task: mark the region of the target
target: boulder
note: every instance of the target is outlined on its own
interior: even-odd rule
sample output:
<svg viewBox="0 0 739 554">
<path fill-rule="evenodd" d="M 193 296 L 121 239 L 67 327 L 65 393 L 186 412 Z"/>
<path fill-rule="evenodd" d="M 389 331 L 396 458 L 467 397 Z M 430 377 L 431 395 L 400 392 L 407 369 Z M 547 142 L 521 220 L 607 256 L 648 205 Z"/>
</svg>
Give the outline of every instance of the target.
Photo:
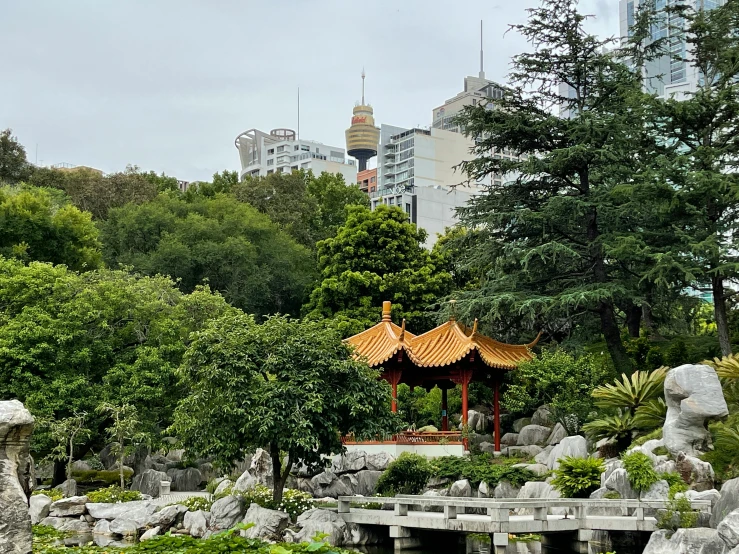
<svg viewBox="0 0 739 554">
<path fill-rule="evenodd" d="M 652 535 L 642 554 L 724 554 L 725 546 L 717 531 L 709 528 L 691 528 L 689 529 L 679 529 L 673 533 L 666 530 L 656 530 Z"/>
<path fill-rule="evenodd" d="M 219 472 L 216 470 L 211 462 L 203 462 L 198 465 L 197 469 L 200 473 L 201 477 L 201 483 L 203 482 L 207 483 L 214 479 L 219 477 Z"/>
<path fill-rule="evenodd" d="M 725 482 L 721 488 L 720 495 L 720 499 L 714 504 L 710 521 L 710 527 L 717 528 L 718 524 L 730 513 L 739 508 L 739 478 L 735 478 Z"/>
<path fill-rule="evenodd" d="M 515 464 L 511 467 L 522 467 L 531 471 L 537 475 L 541 476 L 549 472 L 549 468 L 543 464 L 535 463 L 537 464 Z"/>
<path fill-rule="evenodd" d="M 243 498 L 236 496 L 227 496 L 214 502 L 211 508 L 211 516 L 209 528 L 215 531 L 229 529 L 241 521 L 246 511 Z"/>
<path fill-rule="evenodd" d="M 728 548 L 732 549 L 739 545 L 739 509 L 737 509 L 728 514 L 718 525 L 717 528 L 718 533 Z"/>
<path fill-rule="evenodd" d="M 541 499 L 550 498 L 555 499 L 561 497 L 559 492 L 553 488 L 551 484 L 544 482 L 527 482 L 520 490 L 517 499 Z M 520 515 L 527 515 L 533 513 L 532 508 L 521 508 L 516 510 L 516 513 Z M 553 508 L 550 513 L 563 513 L 564 509 Z"/>
<path fill-rule="evenodd" d="M 567 432 L 565 428 L 561 423 L 557 423 L 554 427 L 547 441 L 547 445 L 551 445 L 553 446 L 560 443 L 567 436 Z"/>
<path fill-rule="evenodd" d="M 544 447 L 543 451 L 534 457 L 535 463 L 546 464 L 549 457 L 549 455 L 554 448 L 554 446 L 549 445 Z"/>
<path fill-rule="evenodd" d="M 714 480 L 715 476 L 711 464 L 703 461 L 693 456 L 688 455 L 684 452 L 680 452 L 675 461 L 677 474 L 678 472 L 685 482 L 689 484 L 691 489 L 698 491 L 710 490 L 714 488 Z"/>
<path fill-rule="evenodd" d="M 66 498 L 53 502 L 50 507 L 50 511 L 49 515 L 53 517 L 62 517 L 79 516 L 86 513 L 86 504 L 88 501 L 88 496 L 74 496 L 72 497 Z"/>
<path fill-rule="evenodd" d="M 72 470 L 75 471 L 91 471 L 92 467 L 86 462 L 82 460 L 75 460 L 72 464 Z"/>
<path fill-rule="evenodd" d="M 171 482 L 171 490 L 182 492 L 199 490 L 199 486 L 203 479 L 199 470 L 195 468 L 191 467 L 184 469 L 170 469 L 166 472 Z"/>
<path fill-rule="evenodd" d="M 643 501 L 665 501 L 669 499 L 669 483 L 663 479 L 655 483 L 647 490 L 640 493 L 639 499 Z"/>
<path fill-rule="evenodd" d="M 111 523 L 105 519 L 101 519 L 96 522 L 94 528 L 93 526 L 92 532 L 94 535 L 111 536 L 112 534 L 109 527 Z"/>
<path fill-rule="evenodd" d="M 251 474 L 249 470 L 245 470 L 242 474 L 237 480 L 233 487 L 233 491 L 243 492 L 254 488 L 259 483 L 257 479 Z"/>
<path fill-rule="evenodd" d="M 493 497 L 496 499 L 513 499 L 518 498 L 521 489 L 513 486 L 510 482 L 506 480 L 501 480 L 495 488 L 493 492 Z"/>
<path fill-rule="evenodd" d="M 621 517 L 628 516 L 628 508 L 624 507 L 618 503 L 615 502 L 613 507 L 606 506 L 602 507 L 588 507 L 588 515 L 593 516 L 610 516 L 608 517 L 619 516 Z M 591 493 L 589 498 L 595 500 L 605 500 L 605 495 L 610 491 L 606 488 L 602 487 Z"/>
<path fill-rule="evenodd" d="M 479 448 L 482 453 L 486 453 L 493 454 L 496 452 L 494 444 L 487 442 L 484 442 L 480 443 Z"/>
<path fill-rule="evenodd" d="M 311 542 L 313 537 L 318 533 L 327 535 L 323 540 L 332 546 L 341 546 L 345 544 L 347 537 L 347 524 L 336 512 L 315 508 L 305 512 L 297 517 L 296 526 L 300 529 L 296 532 L 288 528 L 285 533 L 285 541 L 291 543 Z"/>
<path fill-rule="evenodd" d="M 31 551 L 31 518 L 29 513 L 30 477 L 33 465 L 29 452 L 29 441 L 35 422 L 33 417 L 19 400 L 0 401 L 0 512 L 2 516 L 0 524 L 0 551 L 12 554 L 24 554 Z"/>
<path fill-rule="evenodd" d="M 346 474 L 341 476 L 340 480 L 352 490 L 352 494 L 366 496 L 374 494 L 379 479 L 383 472 L 381 471 L 363 470 L 353 474 Z"/>
<path fill-rule="evenodd" d="M 531 424 L 531 418 L 521 418 L 513 421 L 512 427 L 514 432 L 514 433 L 518 433 L 526 426 Z"/>
<path fill-rule="evenodd" d="M 228 479 L 223 479 L 218 485 L 214 491 L 214 495 L 218 495 L 220 494 L 229 488 L 234 486 L 234 483 Z"/>
<path fill-rule="evenodd" d="M 449 490 L 449 497 L 472 497 L 472 488 L 470 482 L 466 479 L 456 481 L 452 484 Z"/>
<path fill-rule="evenodd" d="M 264 450 L 259 447 L 250 461 L 249 471 L 259 484 L 272 488 L 273 484 L 273 472 L 271 456 Z"/>
<path fill-rule="evenodd" d="M 119 535 L 125 538 L 133 538 L 138 537 L 139 522 L 121 517 L 120 517 L 110 521 L 109 530 L 112 535 Z"/>
<path fill-rule="evenodd" d="M 536 410 L 531 419 L 531 424 L 550 427 L 554 424 L 554 420 L 552 414 L 548 405 L 542 405 Z"/>
<path fill-rule="evenodd" d="M 618 492 L 622 499 L 638 499 L 638 494 L 632 487 L 629 480 L 627 471 L 621 467 L 613 470 L 609 476 L 605 481 L 604 486 L 609 490 Z"/>
<path fill-rule="evenodd" d="M 150 501 L 142 500 L 120 503 L 87 503 L 86 508 L 89 515 L 95 519 L 104 519 L 111 520 L 121 518 L 135 521 L 143 524 L 147 522 L 149 518 L 157 509 L 157 505 Z"/>
<path fill-rule="evenodd" d="M 160 526 L 156 526 L 144 532 L 139 539 L 140 542 L 146 541 L 159 535 L 161 530 Z"/>
<path fill-rule="evenodd" d="M 487 425 L 487 416 L 484 414 L 475 410 L 468 410 L 468 427 L 470 431 L 485 432 Z"/>
<path fill-rule="evenodd" d="M 159 511 L 152 514 L 148 519 L 146 523 L 148 527 L 158 527 L 165 530 L 181 520 L 184 515 L 188 510 L 188 508 L 182 505 L 176 504 L 174 505 L 166 506 Z"/>
<path fill-rule="evenodd" d="M 78 519 L 54 517 L 48 517 L 40 521 L 41 525 L 48 525 L 60 531 L 74 533 L 87 534 L 91 534 L 91 527 L 87 521 Z M 22 552 L 19 550 L 3 550 L 3 552 Z M 32 550 L 24 551 L 25 552 L 30 552 Z"/>
<path fill-rule="evenodd" d="M 329 497 L 336 498 L 343 495 L 352 495 L 352 489 L 347 480 L 341 480 L 336 474 L 329 470 L 325 471 L 313 477 L 310 481 L 310 487 L 315 497 Z"/>
<path fill-rule="evenodd" d="M 183 529 L 187 530 L 192 537 L 199 538 L 204 536 L 208 528 L 210 521 L 210 512 L 207 512 L 200 510 L 193 512 L 185 512 L 183 520 Z"/>
<path fill-rule="evenodd" d="M 173 449 L 168 451 L 166 455 L 166 459 L 173 462 L 181 462 L 183 458 L 184 454 L 184 449 Z"/>
<path fill-rule="evenodd" d="M 511 457 L 515 457 L 532 458 L 540 454 L 543 450 L 540 446 L 534 445 L 528 445 L 524 446 L 512 446 L 505 448 L 504 452 L 507 456 Z"/>
<path fill-rule="evenodd" d="M 30 500 L 29 513 L 32 525 L 38 524 L 41 520 L 49 516 L 50 508 L 52 501 L 48 496 L 41 494 L 37 495 L 31 495 Z"/>
<path fill-rule="evenodd" d="M 694 456 L 707 451 L 710 445 L 710 435 L 705 425 L 707 419 L 715 419 L 729 414 L 719 379 L 714 369 L 706 365 L 695 365 L 687 364 L 671 369 L 667 374 L 664 385 L 665 399 L 667 406 L 666 419 L 663 428 L 664 445 L 674 458 L 681 452 Z"/>
<path fill-rule="evenodd" d="M 518 433 L 505 433 L 501 438 L 501 446 L 513 446 L 517 445 L 518 441 Z"/>
<path fill-rule="evenodd" d="M 160 485 L 161 481 L 170 481 L 170 477 L 166 473 L 152 469 L 151 469 L 134 476 L 132 481 L 131 490 L 137 490 L 154 498 L 159 497 Z"/>
<path fill-rule="evenodd" d="M 491 492 L 489 487 L 487 483 L 485 482 L 481 482 L 478 488 L 477 493 L 477 497 L 480 498 L 489 498 Z"/>
<path fill-rule="evenodd" d="M 242 522 L 255 524 L 250 528 L 240 533 L 247 538 L 280 541 L 284 531 L 290 523 L 290 518 L 288 514 L 284 512 L 264 508 L 253 502 L 249 507 Z"/>
<path fill-rule="evenodd" d="M 332 471 L 339 475 L 351 472 L 358 472 L 366 467 L 366 455 L 364 451 L 353 450 L 340 455 L 334 456 L 332 463 Z"/>
<path fill-rule="evenodd" d="M 344 533 L 344 546 L 363 546 L 383 543 L 385 541 L 385 537 L 383 533 L 379 532 L 375 526 L 363 525 L 352 523 L 348 523 L 347 528 Z"/>
<path fill-rule="evenodd" d="M 380 452 L 376 453 L 367 453 L 365 457 L 367 470 L 382 471 L 386 470 L 392 461 L 394 461 L 394 457 L 386 452 Z"/>
<path fill-rule="evenodd" d="M 615 469 L 623 468 L 623 464 L 621 460 L 617 458 L 612 458 L 605 461 L 605 471 L 601 475 L 601 487 L 605 486 L 605 482 Z"/>
<path fill-rule="evenodd" d="M 709 500 L 711 503 L 712 510 L 721 497 L 721 493 L 715 489 L 705 491 L 701 491 L 689 490 L 684 493 L 678 493 L 674 496 L 677 498 L 681 496 L 686 497 L 689 501 L 698 500 Z"/>
<path fill-rule="evenodd" d="M 517 444 L 518 446 L 537 445 L 544 446 L 551 433 L 551 428 L 543 426 L 531 424 L 524 427 L 519 433 Z"/>
<path fill-rule="evenodd" d="M 76 496 L 77 488 L 77 484 L 75 479 L 69 479 L 53 488 L 56 490 L 61 490 L 63 497 L 71 497 Z"/>
<path fill-rule="evenodd" d="M 583 458 L 588 458 L 587 442 L 584 436 L 576 435 L 572 436 L 563 438 L 557 445 L 553 447 L 547 458 L 546 463 L 547 467 L 553 470 L 559 468 L 559 460 L 566 457 Z"/>
</svg>

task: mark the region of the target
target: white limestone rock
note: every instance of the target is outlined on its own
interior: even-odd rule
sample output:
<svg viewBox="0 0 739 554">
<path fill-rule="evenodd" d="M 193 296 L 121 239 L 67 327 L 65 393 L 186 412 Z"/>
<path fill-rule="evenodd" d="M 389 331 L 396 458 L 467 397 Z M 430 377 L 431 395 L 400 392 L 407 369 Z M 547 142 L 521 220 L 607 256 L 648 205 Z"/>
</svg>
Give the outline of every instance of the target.
<svg viewBox="0 0 739 554">
<path fill-rule="evenodd" d="M 257 478 L 253 476 L 249 470 L 245 470 L 233 486 L 233 491 L 239 492 L 243 492 L 255 488 L 258 483 L 259 485 Z"/>
<path fill-rule="evenodd" d="M 41 494 L 37 495 L 32 495 L 30 498 L 29 514 L 31 519 L 31 523 L 34 525 L 38 524 L 41 520 L 49 516 L 52 501 L 48 496 Z"/>
<path fill-rule="evenodd" d="M 192 537 L 199 538 L 204 536 L 209 526 L 210 520 L 210 512 L 207 512 L 200 510 L 193 512 L 187 512 L 184 514 L 183 527 Z"/>
<path fill-rule="evenodd" d="M 725 554 L 725 545 L 716 530 L 708 528 L 691 528 L 689 529 L 679 529 L 673 534 L 665 530 L 656 530 L 652 535 L 642 554 Z"/>
<path fill-rule="evenodd" d="M 281 540 L 284 531 L 290 523 L 290 518 L 288 514 L 284 512 L 264 508 L 253 502 L 249 507 L 242 522 L 255 524 L 250 528 L 241 532 L 242 536 L 249 538 L 267 540 Z"/>
<path fill-rule="evenodd" d="M 553 446 L 558 444 L 567 436 L 567 432 L 565 428 L 561 423 L 557 423 L 554 427 L 547 441 L 547 445 L 551 445 Z"/>
<path fill-rule="evenodd" d="M 147 527 L 159 527 L 162 529 L 167 529 L 182 519 L 188 510 L 186 506 L 177 504 L 175 505 L 166 506 L 159 511 L 154 513 L 147 519 Z"/>
<path fill-rule="evenodd" d="M 108 536 L 112 536 L 110 529 L 110 522 L 105 519 L 99 519 L 95 524 L 91 532 L 95 535 Z"/>
<path fill-rule="evenodd" d="M 495 488 L 493 492 L 493 497 L 497 499 L 513 499 L 518 498 L 521 488 L 519 487 L 514 487 L 510 482 L 506 480 L 501 480 Z"/>
<path fill-rule="evenodd" d="M 535 445 L 527 445 L 525 446 L 514 446 L 506 447 L 503 451 L 503 455 L 510 457 L 515 457 L 532 458 L 543 452 L 542 447 Z"/>
<path fill-rule="evenodd" d="M 543 464 L 546 465 L 549 455 L 554 448 L 554 446 L 549 445 L 544 447 L 543 451 L 535 456 L 534 461 L 539 464 Z"/>
<path fill-rule="evenodd" d="M 157 505 L 150 501 L 140 500 L 142 501 L 135 501 L 119 503 L 87 503 L 86 508 L 89 515 L 95 519 L 104 519 L 111 520 L 121 518 L 132 520 L 144 524 L 157 509 Z"/>
<path fill-rule="evenodd" d="M 150 469 L 134 476 L 132 481 L 131 490 L 137 490 L 154 498 L 159 496 L 161 481 L 170 481 L 170 477 L 164 472 Z"/>
<path fill-rule="evenodd" d="M 531 424 L 544 426 L 551 427 L 554 423 L 554 419 L 551 412 L 549 406 L 545 404 L 539 407 L 532 416 L 531 420 Z"/>
<path fill-rule="evenodd" d="M 709 462 L 705 462 L 696 457 L 688 455 L 684 452 L 680 452 L 675 461 L 677 474 L 678 472 L 685 482 L 689 483 L 691 489 L 698 491 L 710 490 L 714 488 L 714 481 L 715 477 L 713 468 Z"/>
<path fill-rule="evenodd" d="M 10 554 L 25 554 L 31 551 L 31 518 L 29 512 L 28 496 L 30 492 L 29 480 L 33 465 L 29 453 L 29 442 L 35 421 L 30 412 L 17 400 L 0 401 L 0 552 L 6 552 Z"/>
<path fill-rule="evenodd" d="M 272 488 L 273 484 L 273 471 L 271 458 L 265 450 L 258 448 L 255 453 L 250 462 L 249 471 L 256 479 L 259 484 Z"/>
<path fill-rule="evenodd" d="M 234 526 L 242 519 L 246 511 L 243 498 L 239 496 L 228 496 L 215 501 L 211 507 L 211 517 L 209 529 L 215 531 L 229 529 Z"/>
<path fill-rule="evenodd" d="M 711 502 L 711 506 L 712 510 L 721 497 L 721 493 L 715 489 L 705 491 L 701 491 L 689 490 L 684 493 L 676 493 L 675 498 L 684 497 L 691 501 L 696 500 L 707 500 Z"/>
<path fill-rule="evenodd" d="M 517 445 L 519 433 L 505 433 L 501 438 L 501 446 L 513 446 Z"/>
<path fill-rule="evenodd" d="M 317 533 L 326 534 L 325 542 L 332 546 L 341 546 L 346 543 L 348 531 L 347 524 L 340 515 L 332 511 L 315 508 L 305 512 L 297 517 L 296 526 L 300 529 L 297 531 L 290 529 L 285 530 L 285 541 L 291 543 L 310 542 Z"/>
<path fill-rule="evenodd" d="M 110 522 L 109 530 L 112 535 L 119 535 L 125 538 L 134 538 L 138 537 L 138 529 L 140 525 L 137 521 L 128 519 L 123 517 L 119 517 Z"/>
<path fill-rule="evenodd" d="M 543 499 L 550 498 L 555 499 L 561 497 L 560 493 L 548 483 L 544 482 L 527 482 L 520 490 L 517 499 Z M 532 509 L 528 508 L 521 508 L 516 510 L 517 515 L 527 515 L 533 513 Z M 551 514 L 562 513 L 563 509 L 551 508 Z"/>
<path fill-rule="evenodd" d="M 537 445 L 542 446 L 546 445 L 548 439 L 551 432 L 551 428 L 540 425 L 531 424 L 523 428 L 519 433 L 517 444 L 517 446 Z"/>
<path fill-rule="evenodd" d="M 526 426 L 531 424 L 532 423 L 531 418 L 522 418 L 515 420 L 512 425 L 512 426 L 514 433 L 518 433 Z"/>
<path fill-rule="evenodd" d="M 79 516 L 86 513 L 86 505 L 88 501 L 88 496 L 74 496 L 67 498 L 63 498 L 51 504 L 49 515 L 53 517 L 62 517 Z"/>
<path fill-rule="evenodd" d="M 41 525 L 48 525 L 60 531 L 83 534 L 88 534 L 91 532 L 91 528 L 87 521 L 78 519 L 54 517 L 48 517 L 40 521 Z M 16 552 L 13 550 L 6 550 L 2 552 Z"/>
<path fill-rule="evenodd" d="M 234 484 L 231 480 L 227 479 L 223 479 L 218 485 L 215 490 L 213 494 L 217 496 L 229 488 L 234 486 Z"/>
<path fill-rule="evenodd" d="M 733 548 L 739 545 L 739 509 L 737 509 L 728 514 L 718 525 L 717 528 L 718 533 L 728 548 Z"/>
<path fill-rule="evenodd" d="M 367 470 L 375 471 L 384 471 L 393 462 L 395 458 L 387 452 L 381 451 L 383 452 L 371 453 L 366 453 L 365 457 Z"/>
<path fill-rule="evenodd" d="M 605 471 L 601 475 L 601 487 L 605 487 L 605 482 L 608 478 L 615 469 L 623 468 L 623 464 L 621 460 L 617 458 L 612 458 L 605 461 Z"/>
<path fill-rule="evenodd" d="M 140 542 L 142 542 L 153 538 L 159 535 L 161 530 L 160 526 L 156 526 L 144 532 L 139 539 Z"/>
<path fill-rule="evenodd" d="M 189 468 L 183 469 L 172 468 L 166 471 L 171 483 L 171 491 L 185 492 L 192 491 L 198 491 L 200 483 L 203 481 L 202 475 L 198 469 L 190 466 Z"/>
<path fill-rule="evenodd" d="M 547 467 L 552 470 L 559 468 L 559 460 L 566 457 L 583 458 L 588 458 L 587 442 L 584 436 L 577 435 L 563 438 L 551 451 L 548 456 L 546 462 Z"/>
<path fill-rule="evenodd" d="M 706 365 L 695 365 L 687 364 L 671 369 L 667 374 L 664 385 L 665 399 L 668 408 L 663 429 L 664 445 L 673 457 L 677 457 L 681 451 L 694 457 L 710 448 L 710 435 L 705 425 L 707 419 L 714 419 L 728 415 L 728 410 L 719 379 L 714 369 Z"/>
<path fill-rule="evenodd" d="M 640 500 L 645 501 L 665 501 L 669 499 L 669 483 L 663 479 L 654 483 L 648 490 L 640 492 Z"/>
<path fill-rule="evenodd" d="M 76 480 L 72 479 L 69 479 L 53 488 L 62 492 L 63 497 L 71 497 L 76 496 L 77 486 Z"/>
<path fill-rule="evenodd" d="M 606 480 L 604 484 L 605 488 L 618 492 L 622 499 L 638 499 L 638 494 L 632 487 L 629 480 L 627 471 L 622 468 L 617 468 L 612 471 L 610 475 Z"/>
<path fill-rule="evenodd" d="M 467 498 L 472 497 L 472 488 L 470 482 L 466 479 L 462 479 L 464 480 L 459 480 L 453 483 L 449 490 L 449 497 L 465 497 Z"/>
<path fill-rule="evenodd" d="M 338 475 L 351 472 L 357 472 L 365 468 L 367 464 L 366 455 L 365 451 L 353 450 L 340 455 L 338 455 L 333 458 L 331 470 Z"/>
<path fill-rule="evenodd" d="M 477 497 L 480 498 L 489 498 L 490 496 L 490 492 L 491 492 L 487 483 L 485 482 L 481 482 L 477 490 Z"/>
<path fill-rule="evenodd" d="M 717 528 L 718 524 L 730 513 L 739 508 L 739 478 L 735 478 L 725 482 L 721 488 L 720 495 L 720 499 L 714 504 L 710 521 L 710 527 Z"/>
</svg>

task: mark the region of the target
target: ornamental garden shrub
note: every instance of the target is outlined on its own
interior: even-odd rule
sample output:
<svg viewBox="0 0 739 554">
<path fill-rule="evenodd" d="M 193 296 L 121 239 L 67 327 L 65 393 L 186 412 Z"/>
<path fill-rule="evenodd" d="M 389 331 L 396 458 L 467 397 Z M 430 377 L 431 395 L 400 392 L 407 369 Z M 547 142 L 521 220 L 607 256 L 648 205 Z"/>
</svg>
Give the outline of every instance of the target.
<svg viewBox="0 0 739 554">
<path fill-rule="evenodd" d="M 588 498 L 591 493 L 600 487 L 600 477 L 605 468 L 603 460 L 598 458 L 576 458 L 568 456 L 560 460 L 560 467 L 554 471 L 555 477 L 551 483 L 553 487 L 559 491 L 564 498 Z"/>
<path fill-rule="evenodd" d="M 243 497 L 246 506 L 255 503 L 264 508 L 282 511 L 288 514 L 294 520 L 302 513 L 315 507 L 312 497 L 309 493 L 293 489 L 284 489 L 282 501 L 277 505 L 273 499 L 273 491 L 269 488 L 263 485 L 258 485 L 245 491 L 233 491 L 233 484 L 214 497 L 215 500 L 232 495 Z M 207 508 L 196 508 L 205 510 Z"/>
<path fill-rule="evenodd" d="M 111 486 L 86 493 L 87 496 L 90 502 L 101 503 L 117 503 L 141 500 L 141 494 L 139 491 L 131 490 L 126 490 L 117 485 L 111 485 Z"/>
<path fill-rule="evenodd" d="M 662 478 L 654 469 L 651 459 L 647 455 L 642 452 L 633 452 L 622 456 L 623 465 L 628 474 L 630 483 L 633 489 L 638 492 L 647 490 Z"/>
<path fill-rule="evenodd" d="M 427 458 L 417 454 L 403 453 L 390 464 L 380 477 L 377 486 L 377 492 L 388 495 L 403 494 L 420 494 L 428 481 L 434 474 L 434 468 Z"/>
<path fill-rule="evenodd" d="M 522 461 L 521 459 L 509 458 L 494 459 L 488 454 L 467 457 L 449 456 L 436 458 L 431 461 L 434 477 L 451 480 L 468 479 L 473 486 L 477 486 L 484 481 L 490 487 L 495 487 L 501 481 L 507 481 L 516 487 L 522 486 L 525 482 L 543 480 L 544 476 L 540 477 L 526 468 L 515 468 L 511 465 Z"/>
<path fill-rule="evenodd" d="M 210 511 L 213 501 L 207 498 L 203 497 L 189 497 L 182 501 L 174 502 L 169 505 L 182 505 L 186 507 L 189 512 L 195 512 L 200 510 L 205 511 Z"/>
<path fill-rule="evenodd" d="M 53 501 L 59 500 L 63 498 L 63 494 L 61 490 L 55 489 L 37 489 L 32 492 L 32 495 L 40 495 L 42 494 L 48 497 Z"/>
</svg>

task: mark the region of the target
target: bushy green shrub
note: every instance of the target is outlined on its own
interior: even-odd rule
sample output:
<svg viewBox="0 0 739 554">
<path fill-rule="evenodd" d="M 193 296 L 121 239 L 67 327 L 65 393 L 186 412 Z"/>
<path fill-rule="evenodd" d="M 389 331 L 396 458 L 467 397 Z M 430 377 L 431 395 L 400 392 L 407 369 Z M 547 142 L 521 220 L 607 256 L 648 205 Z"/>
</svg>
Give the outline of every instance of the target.
<svg viewBox="0 0 739 554">
<path fill-rule="evenodd" d="M 428 481 L 434 474 L 434 469 L 428 459 L 421 455 L 409 453 L 403 453 L 390 464 L 380 477 L 377 486 L 377 492 L 388 495 L 401 494 L 420 494 Z"/>
<path fill-rule="evenodd" d="M 214 478 L 209 481 L 206 485 L 206 491 L 211 494 L 215 494 L 215 491 L 220 484 L 223 480 L 222 478 Z"/>
<path fill-rule="evenodd" d="M 558 469 L 554 470 L 555 477 L 551 483 L 553 487 L 559 491 L 564 498 L 586 498 L 594 491 L 600 487 L 600 478 L 605 468 L 603 460 L 598 458 L 576 458 L 567 456 L 559 461 L 560 465 Z"/>
<path fill-rule="evenodd" d="M 109 485 L 120 483 L 120 472 L 116 469 L 114 470 L 107 470 L 101 471 L 95 470 L 73 471 L 72 475 L 78 484 L 87 485 L 94 485 L 98 484 Z M 133 475 L 133 471 L 129 469 L 124 469 L 124 480 L 129 483 Z"/>
<path fill-rule="evenodd" d="M 682 495 L 680 498 L 670 500 L 667 504 L 667 509 L 657 517 L 657 527 L 661 529 L 666 529 L 670 531 L 675 531 L 680 528 L 691 528 L 696 526 L 698 515 L 691 507 L 690 501 Z"/>
<path fill-rule="evenodd" d="M 622 499 L 621 495 L 618 491 L 612 490 L 614 491 L 609 491 L 604 494 L 604 498 L 607 499 Z"/>
<path fill-rule="evenodd" d="M 301 514 L 315 507 L 311 494 L 309 493 L 293 489 L 284 489 L 281 503 L 277 505 L 275 509 L 288 513 L 294 521 L 300 514 Z"/>
<path fill-rule="evenodd" d="M 103 503 L 115 503 L 141 500 L 141 493 L 138 491 L 121 489 L 121 487 L 117 485 L 112 485 L 108 487 L 89 492 L 86 494 L 90 502 Z"/>
<path fill-rule="evenodd" d="M 188 497 L 187 499 L 169 504 L 172 505 L 181 505 L 186 506 L 189 512 L 194 512 L 199 510 L 206 511 L 210 511 L 213 501 L 207 498 L 203 497 Z"/>
<path fill-rule="evenodd" d="M 688 490 L 688 486 L 683 479 L 678 473 L 664 472 L 659 474 L 659 478 L 668 482 L 669 486 L 669 499 L 673 499 L 675 495 L 679 492 L 684 492 Z"/>
<path fill-rule="evenodd" d="M 61 490 L 55 489 L 37 489 L 32 492 L 32 495 L 40 495 L 42 494 L 47 496 L 53 501 L 59 500 L 63 498 L 63 494 Z"/>
<path fill-rule="evenodd" d="M 524 468 L 516 468 L 511 466 L 520 460 L 503 458 L 495 459 L 488 454 L 467 457 L 451 456 L 440 457 L 431 460 L 434 477 L 451 480 L 467 479 L 474 487 L 485 481 L 490 487 L 495 487 L 501 480 L 509 481 L 514 487 L 519 487 L 528 481 L 535 481 L 544 479 Z"/>
<path fill-rule="evenodd" d="M 642 452 L 632 452 L 623 456 L 622 460 L 624 467 L 628 474 L 630 483 L 633 489 L 638 492 L 645 491 L 661 479 L 660 475 L 654 470 L 651 458 Z"/>
<path fill-rule="evenodd" d="M 274 503 L 272 489 L 259 484 L 254 487 L 243 491 L 234 491 L 232 484 L 213 498 L 216 500 L 231 495 L 240 496 L 244 501 L 247 507 L 254 502 L 264 508 L 279 510 L 288 513 L 293 520 L 299 515 L 315 506 L 310 494 L 305 492 L 293 489 L 284 489 L 282 500 L 278 505 Z"/>
</svg>

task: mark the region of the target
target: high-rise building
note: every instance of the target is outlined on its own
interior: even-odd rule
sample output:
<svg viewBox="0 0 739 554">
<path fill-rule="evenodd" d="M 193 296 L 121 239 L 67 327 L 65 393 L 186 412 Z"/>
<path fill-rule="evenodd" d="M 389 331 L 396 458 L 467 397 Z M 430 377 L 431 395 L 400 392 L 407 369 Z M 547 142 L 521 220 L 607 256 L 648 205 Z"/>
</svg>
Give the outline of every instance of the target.
<svg viewBox="0 0 739 554">
<path fill-rule="evenodd" d="M 377 167 L 372 169 L 367 169 L 363 171 L 359 171 L 357 175 L 357 184 L 362 191 L 368 194 L 376 192 L 378 184 L 377 183 Z"/>
<path fill-rule="evenodd" d="M 364 87 L 365 79 L 365 73 L 363 70 L 362 75 L 362 95 L 361 104 L 354 107 L 350 128 L 346 130 L 346 135 L 347 151 L 349 155 L 357 159 L 360 172 L 366 170 L 368 160 L 377 155 L 377 151 L 380 131 L 374 124 L 373 110 L 371 106 L 365 103 Z"/>
<path fill-rule="evenodd" d="M 317 175 L 324 172 L 343 175 L 347 184 L 355 184 L 357 179 L 357 168 L 353 160 L 347 159 L 344 148 L 325 145 L 314 141 L 299 139 L 292 129 L 273 129 L 269 134 L 253 128 L 236 136 L 235 145 L 239 152 L 241 164 L 240 178 L 247 176 L 265 176 L 273 173 L 290 172 L 294 170 L 311 170 Z"/>
<path fill-rule="evenodd" d="M 630 36 L 635 22 L 639 7 L 647 2 L 654 2 L 659 14 L 658 20 L 651 30 L 653 40 L 666 39 L 668 52 L 656 59 L 646 62 L 644 70 L 644 86 L 647 91 L 666 97 L 674 95 L 679 98 L 686 93 L 694 92 L 701 80 L 700 72 L 690 61 L 690 56 L 687 47 L 686 34 L 682 31 L 684 22 L 678 15 L 665 12 L 664 7 L 678 3 L 691 5 L 695 9 L 713 9 L 723 4 L 725 0 L 619 0 L 619 10 L 620 32 L 622 39 L 626 39 Z"/>
</svg>

